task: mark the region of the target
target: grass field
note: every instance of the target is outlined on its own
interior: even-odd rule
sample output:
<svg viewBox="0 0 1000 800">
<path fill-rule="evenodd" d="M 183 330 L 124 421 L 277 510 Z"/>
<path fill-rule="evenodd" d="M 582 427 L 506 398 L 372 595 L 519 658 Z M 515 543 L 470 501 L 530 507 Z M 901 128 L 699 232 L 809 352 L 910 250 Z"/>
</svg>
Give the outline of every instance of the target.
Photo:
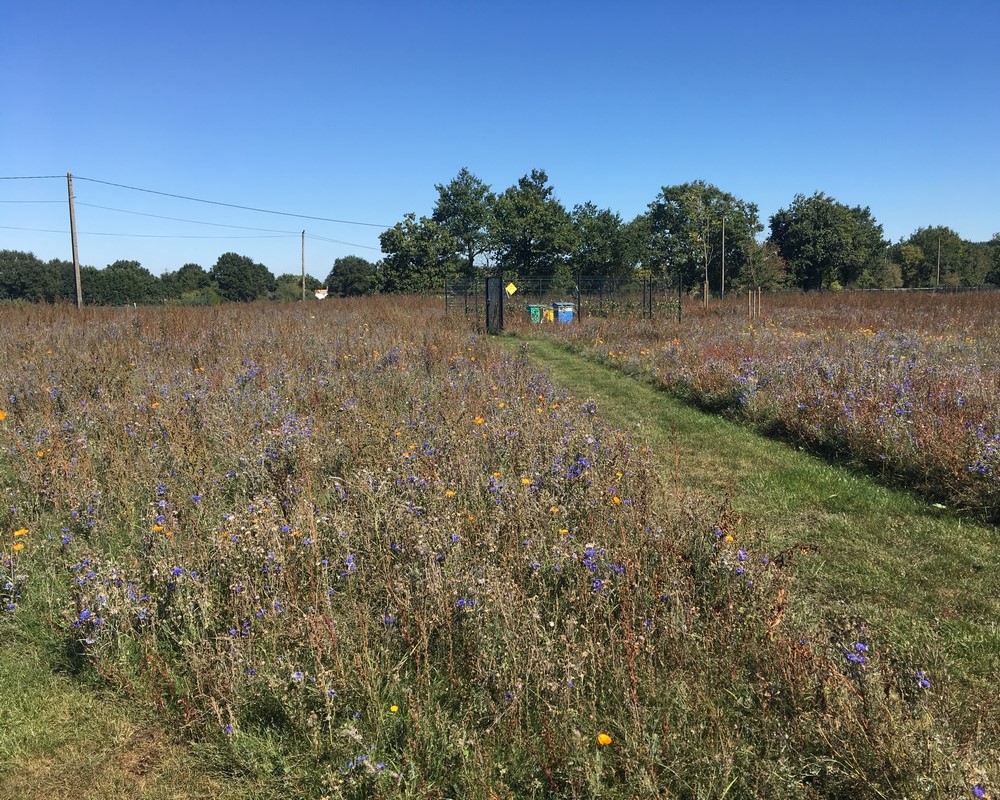
<svg viewBox="0 0 1000 800">
<path fill-rule="evenodd" d="M 567 351 L 532 327 L 499 341 L 482 338 L 432 304 L 394 299 L 280 307 L 75 311 L 42 308 L 5 311 L 0 349 L 4 610 L 0 616 L 2 705 L 0 797 L 954 797 L 993 792 L 998 779 L 996 530 L 673 401 L 662 392 Z"/>
</svg>

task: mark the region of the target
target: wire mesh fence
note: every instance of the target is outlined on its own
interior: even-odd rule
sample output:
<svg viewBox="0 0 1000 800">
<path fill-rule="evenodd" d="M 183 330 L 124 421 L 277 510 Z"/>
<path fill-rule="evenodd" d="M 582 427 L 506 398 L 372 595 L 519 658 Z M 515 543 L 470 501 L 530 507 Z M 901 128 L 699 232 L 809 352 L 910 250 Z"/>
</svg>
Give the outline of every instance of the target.
<svg viewBox="0 0 1000 800">
<path fill-rule="evenodd" d="M 588 316 L 603 317 L 629 317 L 680 316 L 680 298 L 674 285 L 647 275 L 639 275 L 631 279 L 588 277 L 561 280 L 533 277 L 503 277 L 500 282 L 504 290 L 505 318 L 512 319 L 520 315 L 532 322 L 572 322 Z M 486 312 L 486 278 L 446 282 L 443 287 L 446 313 L 460 313 L 480 319 Z"/>
</svg>

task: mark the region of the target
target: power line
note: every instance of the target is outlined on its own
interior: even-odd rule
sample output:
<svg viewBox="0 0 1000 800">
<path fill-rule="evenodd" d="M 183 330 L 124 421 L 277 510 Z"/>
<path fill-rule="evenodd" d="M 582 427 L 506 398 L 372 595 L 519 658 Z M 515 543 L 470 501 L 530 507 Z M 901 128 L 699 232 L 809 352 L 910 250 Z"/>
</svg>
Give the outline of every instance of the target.
<svg viewBox="0 0 1000 800">
<path fill-rule="evenodd" d="M 293 231 L 273 229 L 264 229 L 253 227 L 224 224 L 178 218 L 103 206 L 86 203 L 78 202 L 77 205 L 87 207 L 166 220 L 209 226 L 248 230 L 272 233 L 291 234 L 298 235 L 300 231 Z M 57 201 L 36 201 L 39 202 L 59 202 Z"/>
<path fill-rule="evenodd" d="M 220 239 L 224 240 L 235 239 L 268 239 L 289 238 L 300 235 L 297 233 L 272 235 L 268 236 L 207 236 L 183 235 L 135 234 L 104 232 L 94 232 L 78 231 L 79 235 L 99 236 L 129 238 L 197 239 Z M 55 233 L 64 235 L 69 232 L 65 230 L 41 229 L 5 226 L 0 226 L 0 229 L 33 232 Z"/>
<path fill-rule="evenodd" d="M 6 226 L 0 226 L 0 229 L 9 230 L 13 230 L 31 232 L 40 232 L 51 233 L 68 234 L 69 230 L 62 230 L 40 229 Z"/>
<path fill-rule="evenodd" d="M 0 176 L 0 180 L 22 180 L 45 179 L 65 179 L 66 175 L 44 175 L 42 176 Z"/>
<path fill-rule="evenodd" d="M 306 233 L 306 238 L 313 240 L 326 242 L 373 250 L 380 251 L 380 248 L 334 239 Z"/>
<path fill-rule="evenodd" d="M 80 232 L 80 235 L 118 237 L 178 239 L 235 239 L 282 238 L 299 235 L 299 232 L 215 223 L 140 212 L 80 202 L 81 206 L 159 219 L 217 227 L 277 234 L 273 236 L 216 236 L 137 234 L 129 234 L 106 232 Z M 73 176 L 78 180 L 179 199 L 244 210 L 310 220 L 389 229 L 388 225 L 337 219 L 291 213 L 203 199 L 79 176 Z M 323 242 L 376 251 L 381 248 L 312 234 L 305 234 L 310 239 Z M 0 180 L 63 179 L 64 175 L 40 175 L 36 176 L 0 176 Z M 59 230 L 4 226 L 0 229 L 61 234 L 65 234 L 66 230 Z M 0 200 L 4 203 L 59 203 L 64 202 L 57 200 Z"/>
<path fill-rule="evenodd" d="M 232 239 L 270 239 L 293 238 L 292 235 L 284 234 L 249 236 L 214 236 L 180 235 L 142 234 L 114 233 L 102 232 L 88 232 L 80 231 L 79 235 L 101 236 L 130 238 L 189 239 L 204 239 L 208 240 L 215 239 L 227 240 Z"/>
<path fill-rule="evenodd" d="M 190 201 L 257 212 L 317 221 L 382 228 L 387 229 L 393 227 L 388 225 L 320 217 L 258 208 L 198 198 L 137 187 L 90 178 L 78 176 L 74 176 L 76 179 L 136 191 Z"/>
</svg>

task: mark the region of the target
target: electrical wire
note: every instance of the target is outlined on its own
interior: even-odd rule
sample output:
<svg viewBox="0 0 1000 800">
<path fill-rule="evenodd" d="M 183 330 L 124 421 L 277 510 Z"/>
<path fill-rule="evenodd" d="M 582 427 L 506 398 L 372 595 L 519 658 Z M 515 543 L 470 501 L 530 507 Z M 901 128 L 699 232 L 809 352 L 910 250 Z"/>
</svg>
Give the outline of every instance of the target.
<svg viewBox="0 0 1000 800">
<path fill-rule="evenodd" d="M 154 218 L 200 225 L 273 233 L 290 234 L 299 235 L 300 231 L 295 231 L 272 229 L 265 229 L 253 227 L 224 224 L 178 218 L 109 207 L 80 202 L 75 205 L 86 207 L 118 212 L 123 213 Z M 37 201 L 40 202 L 60 202 L 58 201 Z"/>
<path fill-rule="evenodd" d="M 300 232 L 216 223 L 178 218 L 92 204 L 77 201 L 77 205 L 91 208 L 192 224 L 277 234 L 273 236 L 205 236 L 183 235 L 132 234 L 78 231 L 78 235 L 120 237 L 178 239 L 237 239 L 282 238 L 300 235 Z M 77 180 L 179 199 L 237 209 L 310 220 L 388 229 L 392 226 L 387 225 L 298 214 L 227 203 L 137 187 L 82 176 L 74 175 Z M 381 248 L 302 232 L 312 240 L 377 251 Z M 61 179 L 67 177 L 62 175 L 41 175 L 37 176 L 0 176 L 0 180 Z M 68 234 L 67 230 L 40 229 L 6 226 L 0 226 L 0 229 L 63 234 Z M 3 203 L 62 203 L 62 200 L 0 200 Z"/>
<path fill-rule="evenodd" d="M 393 227 L 388 225 L 305 215 L 287 212 L 271 210 L 198 198 L 132 186 L 80 176 L 74 176 L 75 179 L 120 188 L 190 201 L 238 209 L 303 219 L 353 225 L 383 228 L 387 229 Z"/>
<path fill-rule="evenodd" d="M 380 248 L 360 244 L 351 242 L 324 237 L 312 234 L 306 233 L 306 238 L 319 241 L 344 245 L 378 251 L 380 251 Z"/>
<path fill-rule="evenodd" d="M 132 238 L 192 239 L 219 239 L 223 240 L 236 239 L 266 239 L 297 238 L 299 234 L 295 233 L 255 236 L 207 236 L 185 235 L 135 234 L 107 232 L 77 231 L 77 236 L 98 236 Z M 33 232 L 55 233 L 69 236 L 70 230 L 39 229 L 5 226 L 0 226 L 0 229 Z"/>
</svg>

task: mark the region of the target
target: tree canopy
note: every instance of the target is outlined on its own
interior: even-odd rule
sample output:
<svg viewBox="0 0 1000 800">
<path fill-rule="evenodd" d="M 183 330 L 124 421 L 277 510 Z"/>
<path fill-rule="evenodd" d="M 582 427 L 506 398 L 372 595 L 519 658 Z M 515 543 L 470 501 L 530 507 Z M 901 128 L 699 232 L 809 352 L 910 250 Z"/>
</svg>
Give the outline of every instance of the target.
<svg viewBox="0 0 1000 800">
<path fill-rule="evenodd" d="M 618 214 L 608 209 L 599 209 L 594 203 L 588 202 L 574 207 L 571 216 L 573 229 L 572 246 L 570 262 L 573 274 L 584 280 L 606 279 L 613 282 L 628 279 L 639 259 L 636 244 L 630 228 Z"/>
<path fill-rule="evenodd" d="M 489 186 L 463 167 L 458 175 L 448 184 L 435 186 L 439 195 L 431 219 L 452 237 L 456 254 L 463 262 L 462 272 L 469 279 L 475 275 L 476 259 L 488 252 L 491 246 L 489 226 L 493 216 L 496 199 Z"/>
<path fill-rule="evenodd" d="M 573 242 L 571 218 L 565 208 L 554 196 L 554 188 L 549 183 L 547 174 L 543 170 L 534 169 L 497 198 L 492 230 L 500 266 L 505 270 L 523 278 L 533 278 L 549 281 L 566 280 L 569 276 L 569 262 Z"/>
<path fill-rule="evenodd" d="M 276 281 L 271 272 L 263 265 L 255 262 L 249 257 L 230 252 L 221 255 L 209 274 L 226 300 L 238 302 L 248 302 L 265 297 L 276 289 Z"/>
<path fill-rule="evenodd" d="M 883 238 L 882 226 L 875 221 L 868 208 L 849 207 L 818 191 L 810 197 L 798 194 L 788 209 L 781 209 L 770 218 L 771 240 L 788 264 L 796 284 L 801 288 L 818 290 L 854 285 L 867 273 L 871 273 L 885 259 L 887 243 Z"/>
<path fill-rule="evenodd" d="M 459 276 L 456 239 L 441 225 L 428 217 L 417 218 L 414 213 L 407 213 L 403 220 L 380 235 L 380 243 L 385 257 L 381 263 L 381 289 L 388 293 L 423 293 L 441 291 L 444 283 Z"/>
<path fill-rule="evenodd" d="M 340 297 L 370 295 L 376 291 L 377 285 L 377 274 L 375 265 L 362 257 L 352 255 L 339 258 L 334 261 L 332 270 L 327 276 L 325 285 L 332 295 Z"/>
<path fill-rule="evenodd" d="M 649 266 L 654 272 L 678 281 L 685 290 L 697 285 L 724 292 L 724 282 L 731 283 L 749 260 L 757 234 L 763 229 L 759 221 L 757 206 L 703 181 L 695 181 L 686 184 L 663 187 L 656 199 L 650 204 L 647 212 L 649 235 L 647 246 Z"/>
<path fill-rule="evenodd" d="M 798 196 L 770 217 L 769 237 L 762 242 L 758 206 L 702 180 L 663 187 L 643 212 L 626 223 L 618 212 L 586 200 L 566 210 L 544 170 L 535 168 L 499 194 L 464 166 L 449 182 L 434 185 L 437 195 L 430 217 L 411 212 L 379 236 L 383 256 L 375 263 L 356 255 L 337 257 L 325 281 L 333 296 L 379 293 L 438 293 L 448 283 L 498 272 L 548 288 L 626 282 L 641 272 L 680 289 L 715 294 L 747 288 L 788 289 L 971 287 L 1000 284 L 1000 232 L 985 242 L 970 242 L 945 225 L 921 227 L 892 245 L 884 240 L 883 229 L 867 207 L 848 206 L 821 192 Z M 301 276 L 288 274 L 276 279 L 268 268 L 247 256 L 227 251 L 209 271 L 191 262 L 157 277 L 135 260 L 121 259 L 104 268 L 80 267 L 84 303 L 92 304 L 247 302 L 260 299 L 290 301 L 302 299 Z M 56 258 L 45 263 L 31 252 L 0 250 L 0 301 L 73 302 L 77 298 L 73 264 Z M 320 283 L 307 275 L 307 291 Z"/>
</svg>

